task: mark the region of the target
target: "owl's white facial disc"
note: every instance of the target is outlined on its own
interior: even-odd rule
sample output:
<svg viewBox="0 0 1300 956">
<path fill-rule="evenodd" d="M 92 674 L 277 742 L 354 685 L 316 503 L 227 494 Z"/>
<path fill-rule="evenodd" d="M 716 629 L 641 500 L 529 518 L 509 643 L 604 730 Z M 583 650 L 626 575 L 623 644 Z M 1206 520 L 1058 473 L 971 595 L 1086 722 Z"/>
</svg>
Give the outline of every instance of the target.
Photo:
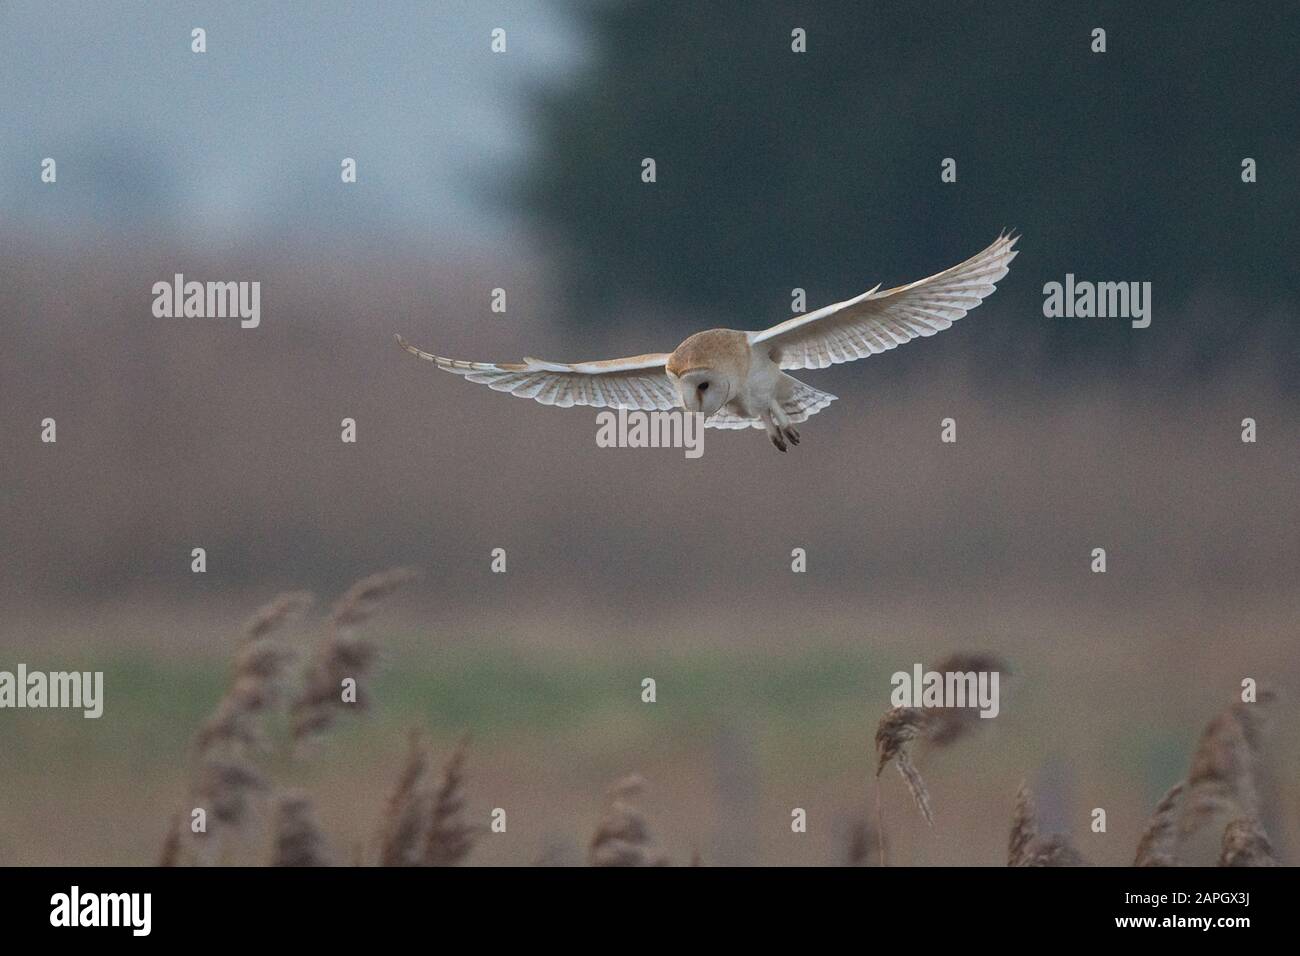
<svg viewBox="0 0 1300 956">
<path fill-rule="evenodd" d="M 678 388 L 684 408 L 688 411 L 702 413 L 707 417 L 717 412 L 729 397 L 729 387 L 725 377 L 711 369 L 696 369 L 683 374 L 678 381 Z"/>
</svg>

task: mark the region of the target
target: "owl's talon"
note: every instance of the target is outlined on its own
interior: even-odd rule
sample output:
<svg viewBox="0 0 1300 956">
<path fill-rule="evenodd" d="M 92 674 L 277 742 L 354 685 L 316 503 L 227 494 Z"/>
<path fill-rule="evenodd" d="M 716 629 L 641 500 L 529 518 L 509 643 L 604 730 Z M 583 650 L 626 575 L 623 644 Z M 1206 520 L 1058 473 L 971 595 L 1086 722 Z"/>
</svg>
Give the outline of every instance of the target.
<svg viewBox="0 0 1300 956">
<path fill-rule="evenodd" d="M 786 426 L 783 431 L 785 438 L 793 445 L 798 445 L 800 442 L 800 437 L 798 431 L 792 426 Z"/>
<path fill-rule="evenodd" d="M 783 436 L 778 432 L 772 432 L 770 437 L 775 447 L 782 452 L 787 452 L 787 444 Z"/>
</svg>

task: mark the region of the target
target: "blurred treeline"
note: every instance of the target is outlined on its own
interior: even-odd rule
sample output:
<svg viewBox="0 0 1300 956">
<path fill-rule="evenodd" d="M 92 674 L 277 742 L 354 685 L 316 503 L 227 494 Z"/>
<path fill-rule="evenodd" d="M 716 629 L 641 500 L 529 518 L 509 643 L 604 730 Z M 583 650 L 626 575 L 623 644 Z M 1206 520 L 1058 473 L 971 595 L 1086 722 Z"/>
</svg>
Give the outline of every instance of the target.
<svg viewBox="0 0 1300 956">
<path fill-rule="evenodd" d="M 807 288 L 810 308 L 854 294 L 869 284 L 907 282 L 972 255 L 1007 225 L 1024 232 L 1023 254 L 997 301 L 1004 312 L 966 342 L 1003 375 L 1040 376 L 1040 364 L 1011 362 L 1029 339 L 1057 366 L 1134 368 L 1168 362 L 1186 382 L 1211 374 L 1247 344 L 1266 345 L 1284 379 L 1300 364 L 1300 322 L 1296 322 L 1297 128 L 1297 6 L 1198 1 L 1180 4 L 864 3 L 853 0 L 735 5 L 688 0 L 572 5 L 591 55 L 583 72 L 535 97 L 536 159 L 520 180 L 521 198 L 562 252 L 571 323 L 587 327 L 636 322 L 639 302 L 674 307 L 683 333 L 705 316 L 735 327 L 761 327 L 788 314 L 791 288 Z M 1121 320 L 1043 319 L 1041 285 L 1071 272 L 1081 280 L 1153 282 L 1154 325 L 1136 334 Z M 957 160 L 958 182 L 940 183 L 940 166 L 946 156 Z M 641 184 L 641 160 L 656 159 L 658 183 Z M 1242 158 L 1258 161 L 1258 183 L 1242 183 Z M 807 53 L 791 52 L 794 28 L 806 30 Z M 1106 53 L 1091 52 L 1095 27 L 1106 29 Z M 1172 319 L 1193 304 L 1197 321 Z M 913 354 L 888 373 L 926 357 Z"/>
</svg>

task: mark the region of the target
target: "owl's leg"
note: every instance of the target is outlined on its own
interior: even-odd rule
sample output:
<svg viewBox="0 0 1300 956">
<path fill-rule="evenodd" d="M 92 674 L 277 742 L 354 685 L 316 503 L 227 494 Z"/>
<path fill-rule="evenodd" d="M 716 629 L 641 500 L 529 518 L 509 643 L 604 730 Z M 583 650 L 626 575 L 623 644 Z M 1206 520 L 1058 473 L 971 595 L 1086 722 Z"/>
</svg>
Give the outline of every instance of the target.
<svg viewBox="0 0 1300 956">
<path fill-rule="evenodd" d="M 769 408 L 771 419 L 786 440 L 793 445 L 798 445 L 800 441 L 800 435 L 791 422 L 789 417 L 782 408 L 779 402 L 773 402 Z"/>
<path fill-rule="evenodd" d="M 776 448 L 782 452 L 786 452 L 788 447 L 785 436 L 782 429 L 775 422 L 774 417 L 770 411 L 765 411 L 759 415 L 764 425 L 768 436 Z"/>
</svg>

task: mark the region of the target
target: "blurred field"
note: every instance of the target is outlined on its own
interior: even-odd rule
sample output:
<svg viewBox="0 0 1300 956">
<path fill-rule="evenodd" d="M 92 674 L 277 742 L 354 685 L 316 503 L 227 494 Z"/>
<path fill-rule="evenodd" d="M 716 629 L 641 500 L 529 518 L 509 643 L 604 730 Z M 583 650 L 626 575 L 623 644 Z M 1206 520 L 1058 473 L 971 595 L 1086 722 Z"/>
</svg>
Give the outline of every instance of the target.
<svg viewBox="0 0 1300 956">
<path fill-rule="evenodd" d="M 73 281 L 47 282 L 57 249 L 0 263 L 5 288 L 27 316 L 0 357 L 0 398 L 8 410 L 0 559 L 0 663 L 106 671 L 107 714 L 96 723 L 63 713 L 0 712 L 0 862 L 151 863 L 186 792 L 191 737 L 221 696 L 241 621 L 279 589 L 310 588 L 327 603 L 353 578 L 396 563 L 421 567 L 425 578 L 371 626 L 386 652 L 372 715 L 341 727 L 310 762 L 273 768 L 277 785 L 304 784 L 342 861 L 374 831 L 413 725 L 427 729 L 441 754 L 469 732 L 468 809 L 507 808 L 510 831 L 480 844 L 472 862 L 581 861 L 608 783 L 634 769 L 650 783 L 641 805 L 669 855 L 684 863 L 697 848 L 706 862 L 817 864 L 841 860 L 850 821 L 872 815 L 872 731 L 888 702 L 888 674 L 966 647 L 997 651 L 1017 668 L 999 719 L 953 749 L 920 756 L 938 819 L 928 833 L 892 769 L 882 779 L 892 862 L 1002 864 L 1013 796 L 1022 777 L 1035 785 L 1046 826 L 1070 830 L 1089 859 L 1125 864 L 1154 802 L 1183 772 L 1199 732 L 1249 675 L 1282 692 L 1274 751 L 1283 768 L 1295 768 L 1300 549 L 1300 435 L 1293 391 L 1273 380 L 1267 355 L 1242 351 L 1228 373 L 1189 390 L 1154 359 L 1139 373 L 1024 377 L 1037 361 L 1031 337 L 1007 374 L 965 357 L 983 323 L 1033 323 L 1037 290 L 1013 273 L 992 302 L 940 338 L 809 378 L 842 398 L 808 425 L 797 454 L 777 455 L 758 434 L 707 432 L 704 458 L 688 462 L 676 451 L 597 450 L 593 415 L 537 406 L 471 386 L 401 355 L 390 334 L 469 358 L 594 357 L 616 346 L 562 333 L 535 265 L 446 260 L 431 274 L 420 263 L 277 259 L 264 268 L 264 321 L 256 335 L 209 322 L 143 320 L 148 281 L 179 266 L 165 249 L 138 247 L 112 265 L 87 249 L 67 250 Z M 1283 769 L 1278 850 L 1297 846 L 1300 792 Z M 664 346 L 651 316 L 616 347 L 629 353 Z M 491 317 L 483 289 L 508 281 L 520 312 Z M 218 256 L 186 273 L 259 275 Z M 238 858 L 265 859 L 265 833 L 254 826 Z M 59 419 L 59 444 L 40 446 L 37 423 L 48 414 Z M 1109 834 L 1086 832 L 1092 806 L 1109 809 Z M 359 444 L 339 443 L 338 420 L 358 418 Z M 189 548 L 208 547 L 208 574 L 189 572 Z M 809 809 L 809 834 L 789 833 L 793 806 Z M 939 443 L 939 421 L 957 417 L 959 444 Z M 790 574 L 790 548 L 808 549 L 808 574 Z M 656 677 L 660 702 L 640 704 L 639 681 Z M 489 573 L 491 548 L 508 549 L 508 574 Z M 1088 572 L 1094 546 L 1108 549 L 1108 574 Z M 1244 416 L 1259 420 L 1259 443 L 1239 441 Z"/>
<path fill-rule="evenodd" d="M 401 763 L 408 728 L 425 727 L 444 756 L 463 731 L 472 733 L 467 787 L 471 815 L 506 807 L 510 830 L 483 840 L 470 859 L 480 864 L 528 863 L 546 854 L 581 863 L 606 785 L 632 769 L 650 782 L 641 804 L 666 852 L 684 864 L 697 849 L 706 862 L 820 864 L 843 860 L 848 824 L 871 814 L 872 731 L 887 702 L 889 672 L 972 640 L 956 611 L 930 633 L 917 634 L 908 605 L 833 611 L 810 627 L 801 612 L 777 609 L 749 616 L 744 641 L 697 641 L 691 630 L 647 628 L 647 637 L 635 651 L 599 637 L 609 622 L 590 618 L 558 634 L 553 622 L 535 620 L 486 629 L 470 623 L 452 632 L 426 630 L 408 615 L 374 625 L 386 653 L 371 715 L 343 723 L 307 760 L 272 763 L 276 785 L 306 787 L 342 860 L 372 837 Z M 891 862 L 1002 865 L 1013 794 L 1021 778 L 1037 787 L 1047 823 L 1070 832 L 1095 863 L 1127 864 L 1154 801 L 1181 774 L 1203 724 L 1233 696 L 1239 674 L 1273 674 L 1295 700 L 1295 667 L 1287 639 L 1245 644 L 1239 631 L 1222 631 L 1198 648 L 1195 628 L 1142 640 L 1139 627 L 1062 607 L 1023 611 L 974 643 L 1009 656 L 1019 673 L 1006 687 L 1002 716 L 950 750 L 921 755 L 937 812 L 935 829 L 927 832 L 892 768 L 882 777 Z M 160 652 L 149 634 L 135 647 L 87 648 L 78 665 L 106 670 L 107 713 L 97 722 L 55 712 L 8 715 L 0 817 L 0 859 L 7 863 L 152 863 L 170 817 L 184 803 L 192 735 L 224 689 L 234 629 L 206 616 L 187 625 L 203 634 L 204 650 Z M 1269 746 L 1281 766 L 1296 766 L 1295 710 L 1287 703 Z M 1274 838 L 1280 848 L 1295 844 L 1300 798 L 1289 774 L 1281 798 L 1287 830 Z M 255 821 L 235 859 L 265 860 L 265 833 Z M 1108 808 L 1110 833 L 1088 834 L 1087 813 L 1094 805 Z M 791 807 L 808 809 L 811 832 L 799 837 L 788 832 Z M 639 703 L 641 677 L 658 680 L 659 703 Z M 4 644 L 6 659 L 15 652 L 11 633 Z"/>
</svg>

